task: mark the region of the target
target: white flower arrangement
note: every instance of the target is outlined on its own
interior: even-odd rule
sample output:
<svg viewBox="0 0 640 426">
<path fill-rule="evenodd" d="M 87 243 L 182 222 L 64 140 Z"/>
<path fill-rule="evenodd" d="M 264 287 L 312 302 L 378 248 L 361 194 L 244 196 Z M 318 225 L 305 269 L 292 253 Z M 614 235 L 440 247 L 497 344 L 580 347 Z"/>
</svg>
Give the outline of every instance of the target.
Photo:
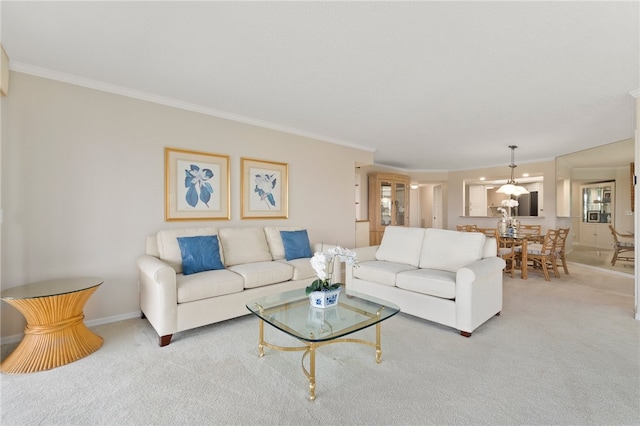
<svg viewBox="0 0 640 426">
<path fill-rule="evenodd" d="M 511 215 L 511 208 L 516 207 L 520 204 L 517 200 L 513 199 L 506 199 L 501 202 L 502 207 L 498 207 L 497 211 L 502 214 L 504 218 L 509 218 Z"/>
<path fill-rule="evenodd" d="M 334 265 L 336 259 L 347 264 L 357 266 L 357 257 L 354 251 L 338 246 L 334 248 L 330 249 L 325 253 L 321 252 L 316 252 L 310 261 L 312 267 L 316 273 L 317 277 L 310 286 L 306 287 L 306 294 L 308 295 L 314 291 L 323 291 L 334 290 L 340 287 L 340 283 L 331 283 Z"/>
<path fill-rule="evenodd" d="M 506 199 L 501 202 L 501 204 L 503 207 L 507 207 L 511 208 L 516 207 L 520 204 L 519 203 L 517 200 L 513 199 Z"/>
</svg>

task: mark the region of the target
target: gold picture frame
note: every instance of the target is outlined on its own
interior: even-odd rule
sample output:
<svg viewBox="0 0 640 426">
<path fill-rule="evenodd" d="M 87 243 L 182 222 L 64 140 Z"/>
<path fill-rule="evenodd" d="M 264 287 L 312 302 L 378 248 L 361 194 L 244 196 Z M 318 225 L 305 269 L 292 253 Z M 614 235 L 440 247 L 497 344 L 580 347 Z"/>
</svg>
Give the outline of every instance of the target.
<svg viewBox="0 0 640 426">
<path fill-rule="evenodd" d="M 165 221 L 214 220 L 230 220 L 230 187 L 229 156 L 174 148 L 165 148 Z"/>
<path fill-rule="evenodd" d="M 241 215 L 242 219 L 288 218 L 288 164 L 241 157 Z"/>
</svg>

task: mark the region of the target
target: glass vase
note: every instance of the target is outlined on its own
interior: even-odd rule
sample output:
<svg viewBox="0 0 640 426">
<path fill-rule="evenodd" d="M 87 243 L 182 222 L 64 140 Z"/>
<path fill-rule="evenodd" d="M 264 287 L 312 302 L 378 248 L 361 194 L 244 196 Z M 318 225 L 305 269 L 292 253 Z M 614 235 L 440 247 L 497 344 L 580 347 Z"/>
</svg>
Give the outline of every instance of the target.
<svg viewBox="0 0 640 426">
<path fill-rule="evenodd" d="M 498 233 L 501 235 L 506 235 L 508 231 L 509 225 L 509 219 L 504 217 L 499 220 L 497 225 Z"/>
<path fill-rule="evenodd" d="M 519 219 L 515 218 L 511 218 L 510 225 L 513 230 L 514 235 L 515 234 L 518 234 L 520 229 L 520 223 Z"/>
</svg>

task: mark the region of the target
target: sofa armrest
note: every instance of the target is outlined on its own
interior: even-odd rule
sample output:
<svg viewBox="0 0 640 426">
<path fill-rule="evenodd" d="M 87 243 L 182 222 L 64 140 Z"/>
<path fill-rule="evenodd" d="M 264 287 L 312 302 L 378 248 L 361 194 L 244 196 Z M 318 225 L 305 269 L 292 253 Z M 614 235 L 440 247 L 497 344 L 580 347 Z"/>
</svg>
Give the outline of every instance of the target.
<svg viewBox="0 0 640 426">
<path fill-rule="evenodd" d="M 365 247 L 361 247 L 353 249 L 356 254 L 356 258 L 358 263 L 376 260 L 375 255 L 377 251 L 379 246 L 369 246 Z M 358 266 L 346 264 L 345 267 L 345 285 L 348 287 L 351 282 L 353 278 L 353 268 Z"/>
<path fill-rule="evenodd" d="M 498 271 L 502 271 L 506 264 L 504 259 L 497 257 L 488 257 L 474 262 L 458 270 L 456 274 L 456 281 L 463 281 L 459 278 L 472 282 L 476 280 L 481 279 Z"/>
<path fill-rule="evenodd" d="M 172 334 L 177 331 L 177 298 L 176 273 L 174 269 L 165 262 L 151 255 L 142 255 L 137 258 L 136 263 L 139 271 L 140 299 L 140 306 L 142 311 L 160 336 Z"/>
<path fill-rule="evenodd" d="M 378 251 L 379 245 L 374 245 L 376 246 L 371 246 L 361 247 L 353 249 L 356 254 L 358 262 L 363 262 L 376 260 L 375 254 Z"/>
<path fill-rule="evenodd" d="M 503 295 L 503 269 L 506 263 L 502 258 L 492 257 L 479 260 L 459 269 L 456 274 L 456 329 L 469 333 L 489 318 L 501 312 Z"/>
</svg>

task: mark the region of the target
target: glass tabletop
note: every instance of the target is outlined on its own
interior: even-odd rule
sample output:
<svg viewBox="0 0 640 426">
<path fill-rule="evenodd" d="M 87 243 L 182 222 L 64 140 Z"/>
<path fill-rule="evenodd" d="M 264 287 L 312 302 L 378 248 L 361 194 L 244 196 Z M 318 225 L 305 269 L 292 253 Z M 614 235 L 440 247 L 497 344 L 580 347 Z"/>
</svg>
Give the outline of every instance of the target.
<svg viewBox="0 0 640 426">
<path fill-rule="evenodd" d="M 338 305 L 324 309 L 311 306 L 304 289 L 294 290 L 274 295 L 263 297 L 250 302 L 246 305 L 249 310 L 264 321 L 292 336 L 302 340 L 312 342 L 332 340 L 349 334 L 379 323 L 399 312 L 400 308 L 394 304 L 360 293 L 350 291 L 348 295 L 343 287 L 339 297 Z"/>
<path fill-rule="evenodd" d="M 27 299 L 52 296 L 81 291 L 89 288 L 98 286 L 103 283 L 103 279 L 95 277 L 80 277 L 76 278 L 67 278 L 50 280 L 27 284 L 3 290 L 0 294 L 0 297 L 4 299 Z"/>
</svg>

